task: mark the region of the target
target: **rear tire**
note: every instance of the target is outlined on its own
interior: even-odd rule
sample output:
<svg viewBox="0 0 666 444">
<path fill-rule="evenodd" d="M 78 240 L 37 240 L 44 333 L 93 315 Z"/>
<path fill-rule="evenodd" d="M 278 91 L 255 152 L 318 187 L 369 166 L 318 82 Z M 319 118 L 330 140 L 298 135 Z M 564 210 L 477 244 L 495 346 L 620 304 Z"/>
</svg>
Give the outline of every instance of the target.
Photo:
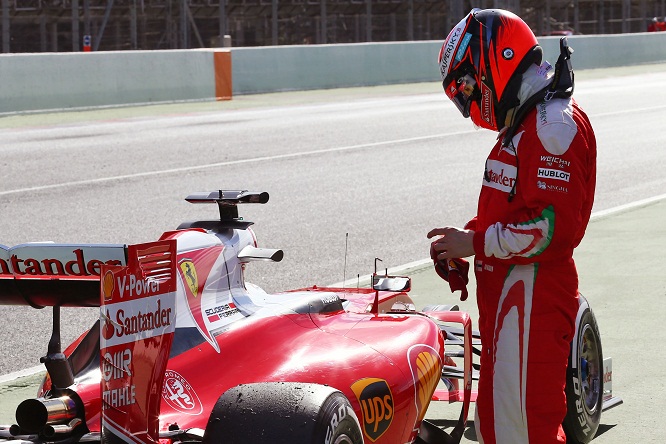
<svg viewBox="0 0 666 444">
<path fill-rule="evenodd" d="M 601 340 L 596 319 L 588 303 L 581 294 L 575 337 L 571 344 L 571 349 L 567 371 L 566 391 L 567 405 L 567 414 L 562 424 L 569 444 L 587 444 L 593 439 L 600 423 L 603 400 L 603 358 Z"/>
<path fill-rule="evenodd" d="M 351 405 L 343 393 L 330 387 L 316 384 L 292 383 L 281 383 L 260 383 L 239 385 L 227 391 L 220 397 L 211 414 L 203 439 L 203 444 L 258 444 L 262 443 L 281 444 L 301 443 L 306 444 L 363 444 L 363 439 L 360 425 Z"/>
</svg>

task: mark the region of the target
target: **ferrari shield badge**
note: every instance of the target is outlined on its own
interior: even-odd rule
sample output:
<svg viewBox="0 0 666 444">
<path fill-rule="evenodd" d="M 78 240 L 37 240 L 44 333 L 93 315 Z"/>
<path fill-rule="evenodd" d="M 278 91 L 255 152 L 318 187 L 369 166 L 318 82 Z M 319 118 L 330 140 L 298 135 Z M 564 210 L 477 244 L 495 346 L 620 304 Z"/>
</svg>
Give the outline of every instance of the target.
<svg viewBox="0 0 666 444">
<path fill-rule="evenodd" d="M 198 295 L 198 281 L 196 269 L 192 261 L 190 260 L 184 260 L 179 264 L 185 283 L 189 287 L 190 291 L 195 299 Z"/>
<path fill-rule="evenodd" d="M 203 287 L 205 287 L 212 268 L 218 259 L 222 249 L 221 247 L 207 250 L 200 250 L 196 252 L 190 252 L 191 257 L 180 259 L 178 266 L 179 275 L 181 279 L 181 283 L 188 309 L 197 328 L 206 341 L 219 353 L 219 346 L 216 341 L 210 330 L 209 322 L 204 318 L 204 313 L 203 304 L 205 304 Z"/>
</svg>

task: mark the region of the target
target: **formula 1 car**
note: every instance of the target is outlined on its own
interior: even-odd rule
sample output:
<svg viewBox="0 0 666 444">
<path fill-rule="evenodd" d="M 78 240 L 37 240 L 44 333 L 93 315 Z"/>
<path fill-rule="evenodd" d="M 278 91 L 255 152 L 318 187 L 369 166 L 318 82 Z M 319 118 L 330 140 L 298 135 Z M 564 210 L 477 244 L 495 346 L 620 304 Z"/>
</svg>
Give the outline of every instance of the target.
<svg viewBox="0 0 666 444">
<path fill-rule="evenodd" d="M 252 261 L 281 261 L 283 251 L 259 247 L 249 222 L 239 217 L 238 204 L 269 202 L 268 194 L 243 191 L 217 191 L 192 194 L 185 199 L 193 204 L 218 204 L 220 220 L 189 222 L 163 234 L 158 241 L 136 245 L 63 245 L 35 243 L 0 249 L 0 303 L 53 307 L 53 334 L 42 360 L 48 372 L 36 398 L 23 401 L 16 409 L 16 424 L 0 427 L 0 441 L 19 443 L 123 442 L 132 443 L 336 443 L 459 443 L 475 393 L 472 384 L 479 372 L 472 355 L 479 353 L 479 334 L 473 331 L 469 315 L 452 306 L 431 306 L 417 312 L 409 295 L 411 279 L 374 271 L 366 288 L 307 288 L 271 295 L 244 280 L 244 268 Z M 610 362 L 604 362 L 596 319 L 582 297 L 572 349 L 567 389 L 569 409 L 564 425 L 571 442 L 587 442 L 594 437 L 602 409 L 622 402 L 610 392 Z M 63 306 L 100 306 L 100 320 L 73 343 L 61 351 L 59 308 Z M 424 418 L 432 400 L 461 404 L 461 414 L 449 434 Z"/>
</svg>

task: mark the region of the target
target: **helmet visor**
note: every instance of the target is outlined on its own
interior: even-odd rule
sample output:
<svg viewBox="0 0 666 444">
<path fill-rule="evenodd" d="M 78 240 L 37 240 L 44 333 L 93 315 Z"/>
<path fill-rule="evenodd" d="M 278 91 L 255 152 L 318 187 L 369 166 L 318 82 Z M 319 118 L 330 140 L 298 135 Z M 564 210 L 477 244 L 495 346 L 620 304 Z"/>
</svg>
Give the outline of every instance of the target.
<svg viewBox="0 0 666 444">
<path fill-rule="evenodd" d="M 470 107 L 473 101 L 476 91 L 478 90 L 476 82 L 470 74 L 465 74 L 459 77 L 454 75 L 447 76 L 443 83 L 443 87 L 447 96 L 456 106 L 464 117 L 466 118 L 470 117 Z"/>
</svg>

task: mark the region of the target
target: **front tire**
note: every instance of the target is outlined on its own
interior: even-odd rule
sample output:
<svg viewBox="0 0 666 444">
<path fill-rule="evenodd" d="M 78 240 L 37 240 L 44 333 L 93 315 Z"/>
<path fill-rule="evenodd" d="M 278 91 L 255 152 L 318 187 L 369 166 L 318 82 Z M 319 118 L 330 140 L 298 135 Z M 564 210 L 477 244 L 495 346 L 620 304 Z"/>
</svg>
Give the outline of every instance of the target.
<svg viewBox="0 0 666 444">
<path fill-rule="evenodd" d="M 360 425 L 351 405 L 343 393 L 330 387 L 316 384 L 292 383 L 277 383 L 266 383 L 244 384 L 230 389 L 220 397 L 211 414 L 203 439 L 203 444 L 258 444 L 262 443 L 281 444 L 301 443 L 306 444 L 362 444 L 363 440 Z"/>
<path fill-rule="evenodd" d="M 565 391 L 567 400 L 567 414 L 562 424 L 569 444 L 587 444 L 594 438 L 600 422 L 603 402 L 603 358 L 600 334 L 595 316 L 584 297 L 580 294 L 580 303 L 576 326 L 576 334 L 571 344 L 571 349 L 567 371 L 567 378 Z"/>
</svg>

